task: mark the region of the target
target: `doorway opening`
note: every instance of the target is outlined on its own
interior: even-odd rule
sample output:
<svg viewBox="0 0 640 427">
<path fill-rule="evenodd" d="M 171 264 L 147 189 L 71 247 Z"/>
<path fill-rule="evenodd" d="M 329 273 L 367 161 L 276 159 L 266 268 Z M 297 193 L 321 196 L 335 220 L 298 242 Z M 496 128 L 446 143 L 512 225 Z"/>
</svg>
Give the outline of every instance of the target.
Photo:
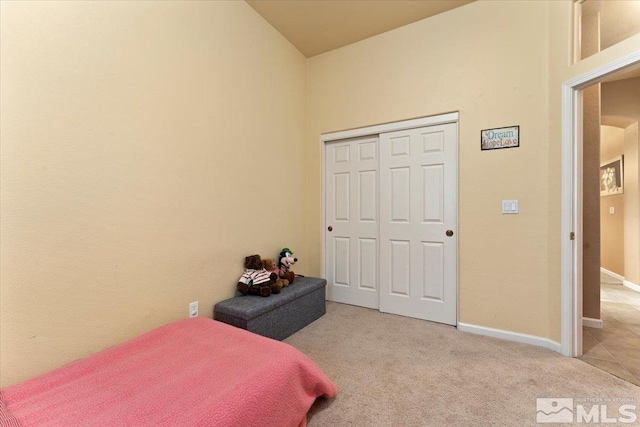
<svg viewBox="0 0 640 427">
<path fill-rule="evenodd" d="M 580 360 L 640 386 L 640 362 L 636 359 L 640 348 L 640 292 L 636 292 L 640 278 L 640 199 L 638 189 L 638 166 L 640 162 L 638 154 L 638 123 L 640 119 L 640 70 L 611 76 L 583 90 L 583 234 L 583 354 Z"/>
<path fill-rule="evenodd" d="M 582 75 L 563 84 L 562 101 L 562 232 L 561 239 L 562 263 L 562 353 L 568 356 L 577 357 L 581 356 L 583 351 L 583 299 L 584 225 L 583 217 L 584 207 L 583 192 L 584 188 L 583 169 L 583 100 L 584 90 L 592 85 L 604 82 L 610 78 L 625 73 L 636 72 L 640 67 L 640 51 L 632 54 Z"/>
</svg>

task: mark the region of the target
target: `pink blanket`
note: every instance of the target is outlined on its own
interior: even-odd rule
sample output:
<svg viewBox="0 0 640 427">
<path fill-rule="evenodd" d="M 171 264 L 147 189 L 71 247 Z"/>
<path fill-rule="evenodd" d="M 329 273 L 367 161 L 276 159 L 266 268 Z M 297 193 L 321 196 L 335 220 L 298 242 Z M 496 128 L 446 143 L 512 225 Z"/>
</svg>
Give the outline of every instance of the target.
<svg viewBox="0 0 640 427">
<path fill-rule="evenodd" d="M 306 414 L 317 396 L 333 397 L 338 390 L 313 361 L 291 346 L 207 318 L 194 318 L 171 323 L 117 346 L 35 378 L 3 389 L 1 393 L 7 410 L 24 426 L 279 426 L 306 426 Z"/>
</svg>

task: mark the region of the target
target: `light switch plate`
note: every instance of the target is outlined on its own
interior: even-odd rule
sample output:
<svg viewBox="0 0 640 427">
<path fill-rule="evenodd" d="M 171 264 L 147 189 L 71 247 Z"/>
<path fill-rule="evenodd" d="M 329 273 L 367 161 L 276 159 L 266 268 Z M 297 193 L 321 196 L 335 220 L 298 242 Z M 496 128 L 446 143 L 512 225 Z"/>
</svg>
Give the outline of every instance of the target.
<svg viewBox="0 0 640 427">
<path fill-rule="evenodd" d="M 517 200 L 502 200 L 502 213 L 505 214 L 518 214 L 519 212 L 519 201 Z"/>
</svg>

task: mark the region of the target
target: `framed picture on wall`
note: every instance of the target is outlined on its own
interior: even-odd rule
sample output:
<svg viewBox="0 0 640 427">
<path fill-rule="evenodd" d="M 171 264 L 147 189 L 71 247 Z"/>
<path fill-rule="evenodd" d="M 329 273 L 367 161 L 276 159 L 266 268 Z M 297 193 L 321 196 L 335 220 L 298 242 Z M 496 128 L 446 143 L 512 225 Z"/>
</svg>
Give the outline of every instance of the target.
<svg viewBox="0 0 640 427">
<path fill-rule="evenodd" d="M 623 156 L 621 155 L 605 162 L 600 165 L 600 197 L 618 194 L 622 194 L 624 185 L 623 178 Z"/>
</svg>

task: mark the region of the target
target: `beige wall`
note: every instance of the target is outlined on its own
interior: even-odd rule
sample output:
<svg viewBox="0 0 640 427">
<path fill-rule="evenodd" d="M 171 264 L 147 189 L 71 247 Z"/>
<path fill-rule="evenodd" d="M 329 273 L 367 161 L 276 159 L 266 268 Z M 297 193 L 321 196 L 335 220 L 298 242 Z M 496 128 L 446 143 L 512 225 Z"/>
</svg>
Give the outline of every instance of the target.
<svg viewBox="0 0 640 427">
<path fill-rule="evenodd" d="M 620 275 L 624 276 L 625 267 L 624 262 L 624 235 L 625 211 L 624 194 L 618 194 L 600 197 L 600 223 L 601 245 L 601 267 Z M 608 126 L 602 126 L 601 131 L 600 154 L 601 164 L 625 153 L 624 129 Z M 614 213 L 609 212 L 612 207 L 614 209 Z"/>
<path fill-rule="evenodd" d="M 542 336 L 550 336 L 548 304 L 549 289 L 547 280 L 548 242 L 544 237 L 547 231 L 547 189 L 548 57 L 547 47 L 548 9 L 546 2 L 475 2 L 466 6 L 310 59 L 308 63 L 308 129 L 307 133 L 309 178 L 307 208 L 309 219 L 309 252 L 314 262 L 310 267 L 312 274 L 321 274 L 322 220 L 321 148 L 320 134 L 328 132 L 455 111 L 460 113 L 459 146 L 459 320 L 463 322 Z M 519 148 L 480 152 L 480 129 L 520 124 L 521 144 Z M 501 199 L 520 199 L 520 214 L 501 215 Z"/>
<path fill-rule="evenodd" d="M 583 110 L 582 115 L 582 133 L 583 137 L 582 168 L 583 233 L 582 237 L 583 253 L 582 273 L 583 289 L 583 316 L 592 319 L 600 319 L 600 267 L 601 261 L 600 210 L 600 183 L 599 176 L 600 158 L 601 84 L 594 84 L 584 89 L 582 101 Z M 580 4 L 581 29 L 580 42 L 580 51 L 583 58 L 594 54 L 600 51 L 600 7 L 598 3 Z"/>
<path fill-rule="evenodd" d="M 625 188 L 623 197 L 624 203 L 624 270 L 621 274 L 628 281 L 635 284 L 640 284 L 640 195 L 638 189 L 638 167 L 639 163 L 637 130 L 640 119 L 640 77 L 602 83 L 602 105 L 603 123 L 624 129 L 624 138 Z"/>
<path fill-rule="evenodd" d="M 640 77 L 634 78 L 602 83 L 602 106 L 603 124 L 625 128 L 635 121 L 640 121 Z"/>
<path fill-rule="evenodd" d="M 583 206 L 583 316 L 594 319 L 600 319 L 600 269 L 601 263 L 600 254 L 601 250 L 600 221 L 600 131 L 600 84 L 596 84 L 584 89 L 583 94 L 583 118 L 582 122 L 583 138 L 583 157 L 582 161 L 583 177 L 583 189 L 582 194 Z"/>
<path fill-rule="evenodd" d="M 636 34 L 640 33 L 640 28 L 637 23 L 640 22 L 640 7 L 632 0 L 621 1 L 599 0 L 591 0 L 580 3 L 581 13 L 581 25 L 582 29 L 581 40 L 597 39 L 597 45 L 589 46 L 581 52 L 581 57 L 585 58 L 601 50 L 608 48 L 617 43 Z"/>
<path fill-rule="evenodd" d="M 214 302 L 233 296 L 245 254 L 276 255 L 283 245 L 292 248 L 301 260 L 295 271 L 306 273 L 304 193 L 306 189 L 304 133 L 305 113 L 305 58 L 244 2 L 2 2 L 1 17 L 1 231 L 2 235 L 0 356 L 1 384 L 7 385 L 77 359 L 174 319 L 186 318 L 190 301 L 199 301 L 201 315 L 211 317 Z"/>
<path fill-rule="evenodd" d="M 624 276 L 626 281 L 636 285 L 640 285 L 640 192 L 639 185 L 640 147 L 639 124 L 640 123 L 636 122 L 624 129 L 625 159 L 624 173 L 625 177 L 624 200 L 624 229 L 625 233 L 624 238 Z M 640 104 L 640 97 L 637 99 Z"/>
</svg>

